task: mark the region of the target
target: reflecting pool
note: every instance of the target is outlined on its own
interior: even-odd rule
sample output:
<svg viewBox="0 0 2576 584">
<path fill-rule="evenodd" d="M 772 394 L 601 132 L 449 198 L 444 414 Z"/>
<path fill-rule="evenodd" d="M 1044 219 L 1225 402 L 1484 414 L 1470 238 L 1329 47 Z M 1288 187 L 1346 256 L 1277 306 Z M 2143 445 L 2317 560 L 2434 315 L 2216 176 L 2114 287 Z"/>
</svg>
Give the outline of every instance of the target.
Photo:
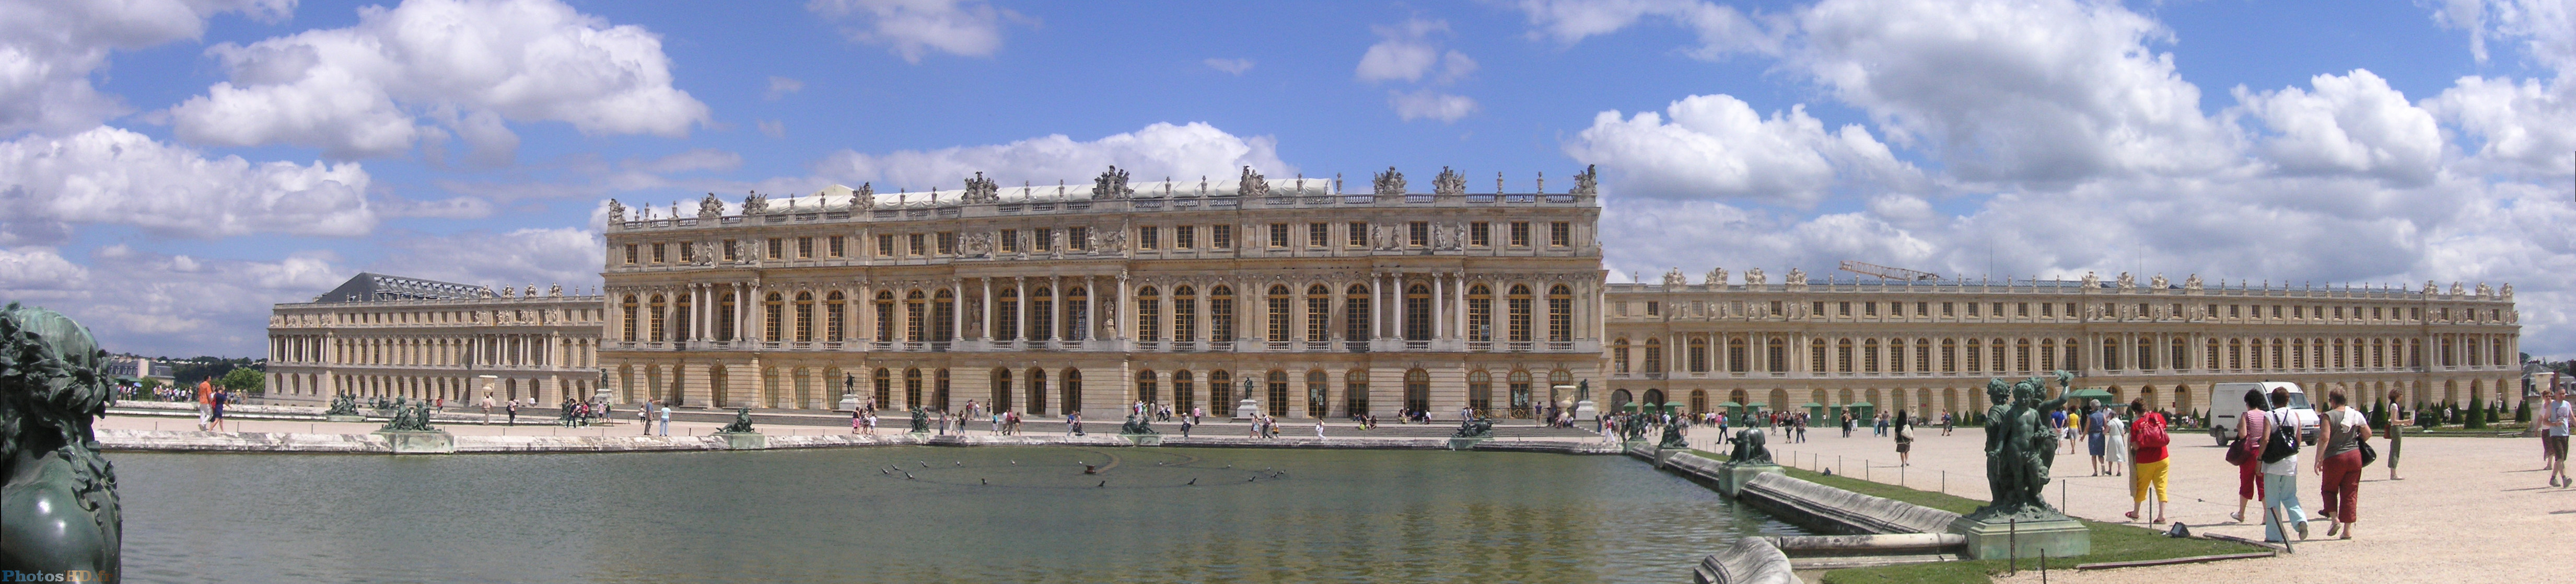
<svg viewBox="0 0 2576 584">
<path fill-rule="evenodd" d="M 125 510 L 125 574 L 134 582 L 1646 582 L 1684 582 L 1697 559 L 1746 534 L 1803 534 L 1799 528 L 1723 500 L 1714 492 L 1626 457 L 1484 452 L 1149 448 L 1118 449 L 900 447 L 754 452 L 419 456 L 174 454 L 114 453 Z"/>
</svg>

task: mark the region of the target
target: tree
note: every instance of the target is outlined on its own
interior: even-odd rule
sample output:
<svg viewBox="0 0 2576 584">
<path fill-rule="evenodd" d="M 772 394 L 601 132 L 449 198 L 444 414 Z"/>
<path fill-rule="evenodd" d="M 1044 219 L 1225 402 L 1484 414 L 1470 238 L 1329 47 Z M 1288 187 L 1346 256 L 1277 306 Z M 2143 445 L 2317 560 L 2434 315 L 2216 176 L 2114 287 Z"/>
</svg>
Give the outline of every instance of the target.
<svg viewBox="0 0 2576 584">
<path fill-rule="evenodd" d="M 264 395 L 264 376 L 261 371 L 248 368 L 238 368 L 227 373 L 216 383 L 234 392 L 246 395 L 255 396 Z"/>
<path fill-rule="evenodd" d="M 2529 406 L 2529 399 L 2519 401 L 2515 408 L 2514 421 L 2526 423 L 2531 421 Z"/>
</svg>

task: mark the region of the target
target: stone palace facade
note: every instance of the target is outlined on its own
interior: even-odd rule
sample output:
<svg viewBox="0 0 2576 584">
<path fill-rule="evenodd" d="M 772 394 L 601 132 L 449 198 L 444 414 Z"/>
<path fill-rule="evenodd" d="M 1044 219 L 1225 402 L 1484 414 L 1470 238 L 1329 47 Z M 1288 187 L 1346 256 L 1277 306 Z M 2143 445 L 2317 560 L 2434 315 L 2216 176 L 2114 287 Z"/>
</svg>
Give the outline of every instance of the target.
<svg viewBox="0 0 2576 584">
<path fill-rule="evenodd" d="M 1087 187 L 1002 187 L 978 176 L 961 191 L 883 194 L 837 187 L 794 199 L 748 198 L 734 215 L 711 194 L 692 215 L 630 217 L 613 205 L 605 277 L 609 318 L 601 362 L 621 400 L 657 399 L 686 405 L 830 408 L 848 391 L 883 408 L 961 408 L 968 400 L 1034 415 L 1058 416 L 1075 411 L 1113 421 L 1128 403 L 1146 401 L 1231 415 L 1246 398 L 1278 418 L 1310 418 L 1421 409 L 1452 414 L 1463 406 L 1526 415 L 1552 384 L 1599 378 L 1602 330 L 1600 249 L 1593 230 L 1599 212 L 1587 173 L 1565 194 L 1468 194 L 1462 176 L 1444 171 L 1429 194 L 1413 193 L 1391 168 L 1367 194 L 1347 194 L 1325 179 L 1266 179 L 1247 169 L 1237 181 L 1132 183 L 1114 168 Z"/>
<path fill-rule="evenodd" d="M 487 389 L 495 399 L 533 398 L 543 405 L 557 404 L 566 397 L 588 398 L 598 386 L 598 353 L 607 302 L 599 295 L 565 295 L 559 286 L 540 294 L 533 284 L 519 291 L 367 273 L 362 273 L 310 302 L 274 305 L 270 324 L 266 398 L 277 402 L 314 404 L 327 402 L 333 394 L 447 400 L 450 406 L 475 402 Z"/>
<path fill-rule="evenodd" d="M 2341 389 L 2361 404 L 2402 389 L 2410 402 L 2519 403 L 2519 327 L 2510 286 L 2440 289 L 2429 281 L 2419 290 L 2203 283 L 2200 278 L 2102 281 L 2089 274 L 2081 281 L 1928 282 L 1813 282 L 1797 269 L 1775 284 L 1757 268 L 1731 281 L 1724 270 L 1712 271 L 1696 285 L 1676 270 L 1657 284 L 1610 284 L 1606 290 L 1609 347 L 1604 368 L 1612 401 L 1680 402 L 1698 412 L 1729 402 L 1796 411 L 1965 412 L 1985 409 L 1984 387 L 1991 378 L 2020 379 L 2062 369 L 2078 374 L 2076 384 L 2186 412 L 2208 412 L 2207 389 L 2216 382 L 2297 381 L 2321 402 L 2327 389 Z"/>
<path fill-rule="evenodd" d="M 956 191 L 885 193 L 835 186 L 802 198 L 702 199 L 696 209 L 629 209 L 611 201 L 602 296 L 518 293 L 365 274 L 312 303 L 278 304 L 271 328 L 271 396 L 318 402 L 332 393 L 467 399 L 478 375 L 496 375 L 496 396 L 536 396 L 543 404 L 603 387 L 621 404 L 651 400 L 696 407 L 839 408 L 845 392 L 882 408 L 960 409 L 968 400 L 1030 414 L 1111 419 L 1138 400 L 1231 415 L 1244 400 L 1274 416 L 1296 419 L 1425 409 L 1447 419 L 1463 408 L 1517 418 L 1575 398 L 1556 387 L 1586 383 L 1605 412 L 1630 402 L 1678 403 L 1700 412 L 1731 402 L 1775 409 L 1977 411 L 1987 379 L 2074 370 L 2081 384 L 2187 411 L 2206 410 L 2206 388 L 2222 381 L 2288 380 L 2371 399 L 2403 389 L 2416 401 L 2519 401 L 2518 323 L 2510 288 L 2354 289 L 2132 280 L 1814 282 L 1795 269 L 1774 283 L 1757 268 L 1734 278 L 1717 269 L 1695 284 L 1677 270 L 1657 284 L 1605 284 L 1596 226 L 1600 211 L 1589 169 L 1558 192 L 1468 194 L 1464 176 L 1444 170 L 1423 195 L 1390 168 L 1362 194 L 1343 191 L 1338 179 L 1267 179 L 1247 169 L 1236 180 L 1133 182 L 1114 167 L 1087 186 L 1001 186 L 978 175 Z"/>
</svg>

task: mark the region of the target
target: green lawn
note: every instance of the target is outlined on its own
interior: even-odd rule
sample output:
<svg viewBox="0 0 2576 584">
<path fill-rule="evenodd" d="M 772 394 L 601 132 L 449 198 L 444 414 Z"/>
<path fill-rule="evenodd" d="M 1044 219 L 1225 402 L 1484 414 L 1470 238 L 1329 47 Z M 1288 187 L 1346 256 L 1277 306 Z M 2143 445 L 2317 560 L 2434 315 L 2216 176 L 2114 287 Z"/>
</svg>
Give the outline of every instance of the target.
<svg viewBox="0 0 2576 584">
<path fill-rule="evenodd" d="M 2081 557 L 2048 559 L 2049 569 L 2072 569 L 2077 564 L 2174 558 L 2264 551 L 2262 547 L 2235 542 L 2194 538 L 2180 539 L 2166 537 L 2160 531 L 2137 526 L 2078 519 L 2092 531 L 2092 553 Z M 1822 579 L 1827 584 L 1895 582 L 1920 583 L 1990 583 L 1989 575 L 2007 572 L 2007 560 L 1977 560 L 1834 570 L 1825 573 Z M 1790 477 L 1865 494 L 1963 514 L 1969 513 L 1985 502 L 1948 494 L 1923 491 L 1839 475 L 1829 476 L 1802 469 L 1783 467 Z M 1702 451 L 1693 452 L 1713 460 L 1725 460 L 1724 455 Z M 2023 559 L 2020 569 L 2038 570 L 2034 560 Z"/>
</svg>

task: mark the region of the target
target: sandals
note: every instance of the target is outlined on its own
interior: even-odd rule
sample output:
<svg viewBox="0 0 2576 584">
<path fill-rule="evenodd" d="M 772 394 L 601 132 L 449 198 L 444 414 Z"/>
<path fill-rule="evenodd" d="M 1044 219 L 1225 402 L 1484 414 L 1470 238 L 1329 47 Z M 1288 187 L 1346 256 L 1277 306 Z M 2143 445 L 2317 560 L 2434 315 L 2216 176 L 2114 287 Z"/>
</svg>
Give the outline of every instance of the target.
<svg viewBox="0 0 2576 584">
<path fill-rule="evenodd" d="M 2232 522 L 2237 522 L 2241 523 L 2243 519 L 2243 514 L 2240 510 L 2239 512 L 2232 512 L 2228 515 Z"/>
<path fill-rule="evenodd" d="M 2136 511 L 2132 511 L 2130 512 L 2125 512 L 2123 515 L 2128 519 L 2134 521 L 2140 518 Z"/>
</svg>

